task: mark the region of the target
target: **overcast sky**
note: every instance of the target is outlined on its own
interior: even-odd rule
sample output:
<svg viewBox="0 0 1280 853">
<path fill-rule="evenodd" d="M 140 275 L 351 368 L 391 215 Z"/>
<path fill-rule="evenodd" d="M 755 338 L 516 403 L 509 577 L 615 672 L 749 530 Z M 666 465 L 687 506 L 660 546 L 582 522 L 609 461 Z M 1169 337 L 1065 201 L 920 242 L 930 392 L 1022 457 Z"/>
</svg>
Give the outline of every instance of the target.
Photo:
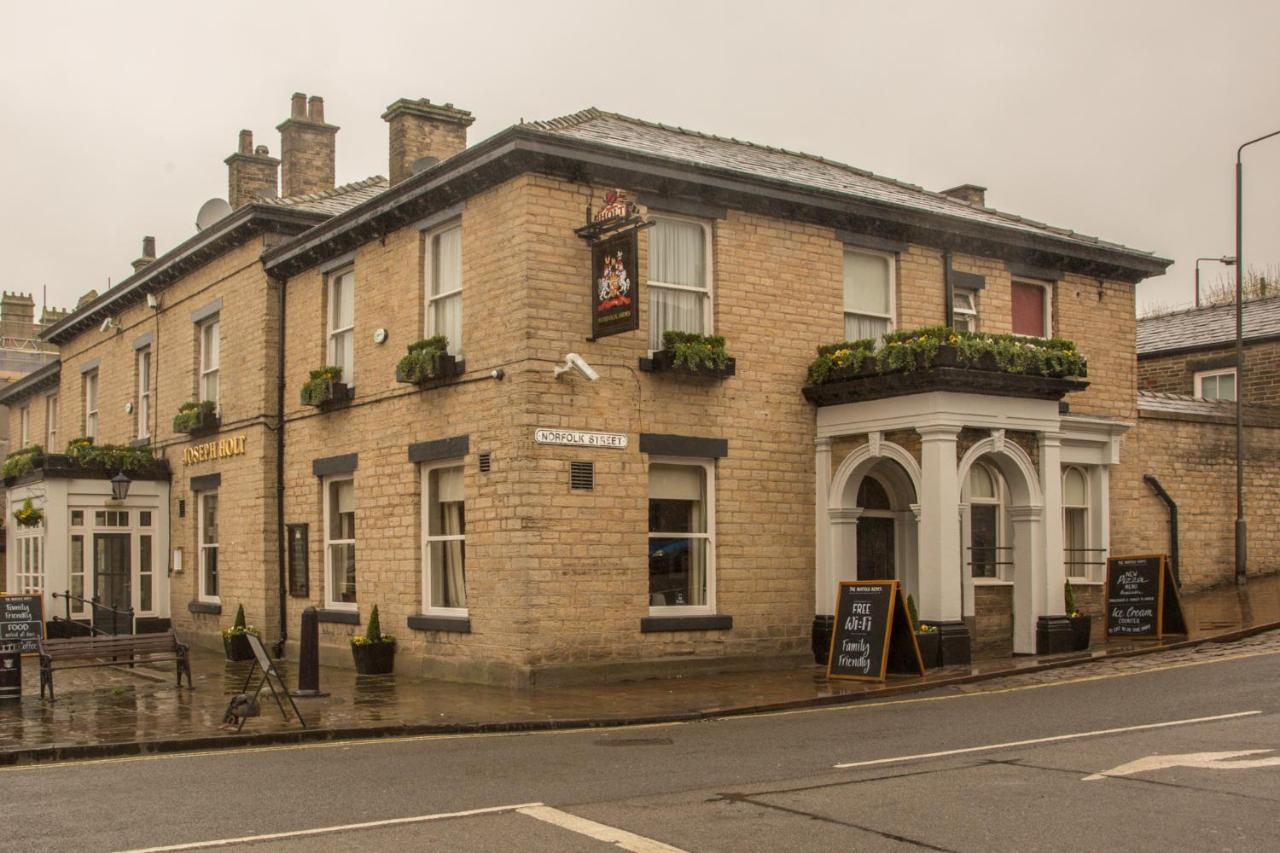
<svg viewBox="0 0 1280 853">
<path fill-rule="evenodd" d="M 936 190 L 967 182 L 985 185 L 990 206 L 1176 259 L 1169 273 L 1139 286 L 1139 305 L 1190 303 L 1194 258 L 1234 253 L 1233 163 L 1239 143 L 1280 128 L 1280 1 L 1200 2 L 767 2 L 414 2 L 232 2 L 75 4 L 6 2 L 0 66 L 0 243 L 7 261 L 3 289 L 39 293 L 47 284 L 50 305 L 70 306 L 82 292 L 125 278 L 146 234 L 156 235 L 161 254 L 192 234 L 199 204 L 227 192 L 225 164 L 242 127 L 279 154 L 278 132 L 294 90 L 325 97 L 327 120 L 337 125 L 338 182 L 387 173 L 385 106 L 400 96 L 449 101 L 474 112 L 473 144 L 522 119 L 547 118 L 591 107 L 821 155 Z M 1245 256 L 1249 266 L 1280 265 L 1280 136 L 1246 150 Z M 1206 282 L 1218 279 L 1217 265 L 1205 265 Z"/>
</svg>

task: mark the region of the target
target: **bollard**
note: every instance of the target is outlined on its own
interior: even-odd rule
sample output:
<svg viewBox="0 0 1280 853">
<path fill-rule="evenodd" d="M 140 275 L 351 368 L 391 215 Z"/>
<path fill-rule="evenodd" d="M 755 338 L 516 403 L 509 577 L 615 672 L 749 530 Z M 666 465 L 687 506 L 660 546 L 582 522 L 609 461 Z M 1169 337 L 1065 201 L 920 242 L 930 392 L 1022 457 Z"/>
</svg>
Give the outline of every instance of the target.
<svg viewBox="0 0 1280 853">
<path fill-rule="evenodd" d="M 298 689 L 292 694 L 297 697 L 318 697 L 328 695 L 319 689 L 318 613 L 315 607 L 307 607 L 302 611 L 299 637 L 300 647 L 298 670 Z"/>
</svg>

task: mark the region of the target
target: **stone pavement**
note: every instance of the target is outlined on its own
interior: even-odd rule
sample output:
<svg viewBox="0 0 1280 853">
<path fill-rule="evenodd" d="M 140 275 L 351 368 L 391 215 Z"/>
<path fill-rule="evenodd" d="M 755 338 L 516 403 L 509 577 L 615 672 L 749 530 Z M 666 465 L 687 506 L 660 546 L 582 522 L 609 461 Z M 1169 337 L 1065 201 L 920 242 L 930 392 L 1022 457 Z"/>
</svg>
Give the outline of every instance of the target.
<svg viewBox="0 0 1280 853">
<path fill-rule="evenodd" d="M 1164 641 L 1129 641 L 1098 644 L 1089 652 L 1051 657 L 1028 656 L 980 661 L 971 666 L 932 670 L 927 677 L 891 677 L 886 684 L 828 681 L 822 668 L 704 675 L 580 687 L 513 689 L 428 681 L 405 676 L 357 676 L 350 669 L 322 668 L 321 685 L 327 697 L 296 700 L 309 726 L 305 733 L 292 716 L 286 721 L 264 689 L 261 717 L 250 719 L 239 736 L 221 724 L 228 697 L 241 691 L 250 663 L 227 663 L 221 656 L 197 648 L 191 655 L 195 690 L 175 689 L 172 665 L 71 670 L 56 675 L 58 701 L 51 703 L 39 699 L 37 658 L 24 658 L 24 699 L 0 703 L 0 763 L 326 738 L 537 729 L 696 719 L 769 709 L 847 702 L 929 689 L 980 690 L 1083 677 L 1100 672 L 1156 667 L 1225 653 L 1239 646 L 1280 650 L 1280 588 L 1280 575 L 1253 579 L 1242 591 L 1232 586 L 1187 596 L 1184 603 L 1191 636 Z M 291 663 L 279 662 L 288 684 L 297 685 Z M 1210 639 L 1240 641 L 1232 646 L 1198 645 Z"/>
</svg>

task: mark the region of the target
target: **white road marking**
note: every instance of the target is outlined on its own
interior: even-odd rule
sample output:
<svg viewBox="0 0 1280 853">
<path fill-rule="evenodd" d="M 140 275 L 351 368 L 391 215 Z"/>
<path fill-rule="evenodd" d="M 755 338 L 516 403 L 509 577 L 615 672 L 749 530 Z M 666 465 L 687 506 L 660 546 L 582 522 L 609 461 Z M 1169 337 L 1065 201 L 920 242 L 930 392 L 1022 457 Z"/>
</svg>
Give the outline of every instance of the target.
<svg viewBox="0 0 1280 853">
<path fill-rule="evenodd" d="M 679 848 L 614 827 L 588 820 L 548 806 L 539 804 L 517 808 L 517 812 L 599 841 L 615 845 L 633 853 L 687 853 Z"/>
<path fill-rule="evenodd" d="M 204 841 L 156 847 L 134 849 L 124 853 L 160 853 L 164 851 L 178 851 L 204 849 L 263 841 L 313 836 L 346 831 L 419 823 L 478 815 L 519 811 L 528 807 L 541 806 L 540 802 L 516 804 L 460 811 L 322 827 L 309 829 Z"/>
<path fill-rule="evenodd" d="M 1155 729 L 1237 718 L 1262 714 L 1260 710 L 1248 711 L 1219 715 L 1081 732 L 935 752 L 837 764 L 833 767 L 841 769 L 872 766 L 944 757 L 1000 749 L 1055 742 L 1127 732 Z"/>
<path fill-rule="evenodd" d="M 1280 756 L 1243 760 L 1226 760 L 1273 752 L 1272 749 L 1220 752 L 1206 752 L 1175 755 L 1155 755 L 1125 763 L 1109 770 L 1083 777 L 1082 781 L 1092 781 L 1175 767 L 1187 767 L 1220 770 L 1233 770 L 1280 766 Z"/>
</svg>

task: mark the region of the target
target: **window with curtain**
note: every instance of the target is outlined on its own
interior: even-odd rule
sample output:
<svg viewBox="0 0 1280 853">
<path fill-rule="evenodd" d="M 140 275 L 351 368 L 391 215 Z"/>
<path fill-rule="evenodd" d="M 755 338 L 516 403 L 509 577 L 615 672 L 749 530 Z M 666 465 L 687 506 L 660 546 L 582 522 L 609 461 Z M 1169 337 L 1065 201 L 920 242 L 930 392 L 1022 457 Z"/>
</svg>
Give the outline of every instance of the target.
<svg viewBox="0 0 1280 853">
<path fill-rule="evenodd" d="M 863 339 L 878 339 L 893 328 L 893 262 L 891 256 L 868 252 L 845 250 L 843 259 L 845 339 L 851 341 Z"/>
<path fill-rule="evenodd" d="M 972 465 L 967 484 L 967 496 L 969 508 L 969 557 L 973 578 L 997 579 L 1005 576 L 1002 543 L 1001 487 L 998 473 L 984 464 L 979 462 Z"/>
<path fill-rule="evenodd" d="M 1196 373 L 1194 378 L 1195 390 L 1195 396 L 1208 400 L 1236 401 L 1236 372 L 1235 367 L 1223 370 L 1209 371 Z"/>
<path fill-rule="evenodd" d="M 1067 577 L 1088 579 L 1091 574 L 1088 528 L 1089 519 L 1088 480 L 1084 471 L 1074 466 L 1064 470 L 1062 487 L 1064 551 L 1064 561 Z"/>
<path fill-rule="evenodd" d="M 333 606 L 355 605 L 357 598 L 354 482 L 351 478 L 327 480 L 325 491 L 326 604 Z"/>
<path fill-rule="evenodd" d="M 200 600 L 219 601 L 219 576 L 218 495 L 216 491 L 199 492 L 197 497 L 199 542 L 199 585 L 198 596 Z"/>
<path fill-rule="evenodd" d="M 663 334 L 667 331 L 676 331 L 708 334 L 712 331 L 711 314 L 711 277 L 709 267 L 710 232 L 708 226 L 700 222 L 662 216 L 654 218 L 655 225 L 648 230 L 648 268 L 649 350 L 661 350 Z"/>
<path fill-rule="evenodd" d="M 427 336 L 444 335 L 448 340 L 448 352 L 458 357 L 462 352 L 462 260 L 461 253 L 462 229 L 460 224 L 455 224 L 428 236 L 428 255 L 426 259 L 427 285 Z"/>
<path fill-rule="evenodd" d="M 136 354 L 137 396 L 138 401 L 137 412 L 136 437 L 140 439 L 149 437 L 150 414 L 151 354 L 151 348 L 147 346 L 138 350 Z"/>
<path fill-rule="evenodd" d="M 219 384 L 220 364 L 220 319 L 216 316 L 200 324 L 199 331 L 200 350 L 199 395 L 201 401 L 212 401 L 218 405 L 220 388 Z"/>
<path fill-rule="evenodd" d="M 707 463 L 692 464 L 655 463 L 649 466 L 649 590 L 651 607 L 682 607 L 710 609 L 712 605 L 714 546 L 711 487 L 712 467 Z"/>
<path fill-rule="evenodd" d="M 1012 316 L 1012 330 L 1014 334 L 1024 336 L 1046 338 L 1050 336 L 1049 306 L 1048 288 L 1041 284 L 1017 281 L 1013 281 L 1011 286 Z"/>
<path fill-rule="evenodd" d="M 348 270 L 330 275 L 328 279 L 327 310 L 327 344 L 326 359 L 328 365 L 340 367 L 342 371 L 341 381 L 353 386 L 354 348 L 354 270 Z"/>
<path fill-rule="evenodd" d="M 439 612 L 465 613 L 467 602 L 465 583 L 465 511 L 463 468 L 459 463 L 429 468 L 425 471 L 424 544 L 424 610 Z"/>
<path fill-rule="evenodd" d="M 57 424 L 58 418 L 58 397 L 56 393 L 46 396 L 46 449 L 50 452 L 58 452 L 57 438 L 58 434 Z"/>
<path fill-rule="evenodd" d="M 95 439 L 97 438 L 99 413 L 98 408 L 98 385 L 99 375 L 98 370 L 94 369 L 83 374 L 82 378 L 84 413 L 84 436 Z"/>
</svg>

